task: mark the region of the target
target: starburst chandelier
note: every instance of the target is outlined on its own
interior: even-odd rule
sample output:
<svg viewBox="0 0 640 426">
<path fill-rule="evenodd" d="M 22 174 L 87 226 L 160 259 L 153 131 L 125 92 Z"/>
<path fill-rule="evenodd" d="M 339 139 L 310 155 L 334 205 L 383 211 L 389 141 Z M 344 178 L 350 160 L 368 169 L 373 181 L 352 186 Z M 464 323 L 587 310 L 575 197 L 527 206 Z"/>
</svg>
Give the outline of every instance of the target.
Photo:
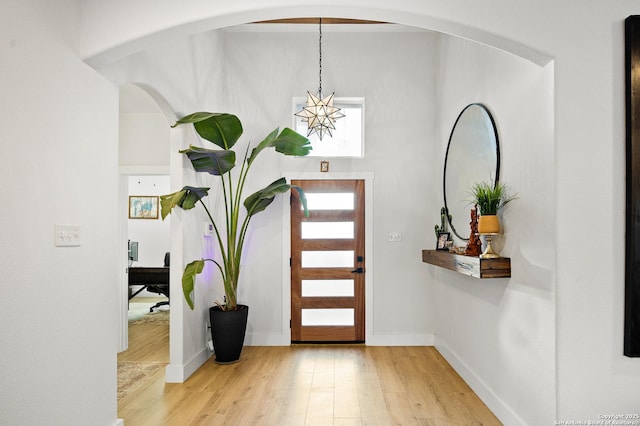
<svg viewBox="0 0 640 426">
<path fill-rule="evenodd" d="M 344 113 L 340 113 L 341 109 L 333 106 L 334 98 L 334 92 L 324 98 L 322 92 L 322 18 L 319 18 L 319 87 L 317 96 L 308 91 L 306 104 L 301 111 L 295 113 L 296 116 L 301 117 L 302 121 L 308 123 L 308 130 L 307 137 L 316 133 L 321 141 L 325 133 L 332 137 L 332 130 L 335 130 L 335 121 L 340 118 L 344 117 Z"/>
</svg>

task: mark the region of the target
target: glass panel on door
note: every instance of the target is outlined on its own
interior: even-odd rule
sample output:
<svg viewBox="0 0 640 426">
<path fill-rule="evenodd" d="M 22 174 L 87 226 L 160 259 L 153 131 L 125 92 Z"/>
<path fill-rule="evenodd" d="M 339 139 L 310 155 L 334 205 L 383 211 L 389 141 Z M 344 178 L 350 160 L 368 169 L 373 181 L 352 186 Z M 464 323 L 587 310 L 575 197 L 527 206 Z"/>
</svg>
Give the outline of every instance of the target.
<svg viewBox="0 0 640 426">
<path fill-rule="evenodd" d="M 354 222 L 305 222 L 301 223 L 301 235 L 302 239 L 354 239 Z"/>
<path fill-rule="evenodd" d="M 315 280 L 308 280 L 304 279 L 300 281 L 302 286 L 301 293 L 301 297 L 354 297 L 354 279 Z"/>
<path fill-rule="evenodd" d="M 354 193 L 321 193 L 317 192 L 315 193 L 306 193 L 307 204 L 308 210 L 354 210 Z"/>
<path fill-rule="evenodd" d="M 331 308 L 329 309 L 302 309 L 302 326 L 354 326 L 354 308 Z"/>
<path fill-rule="evenodd" d="M 334 250 L 330 251 L 302 251 L 301 256 L 301 266 L 304 268 L 341 268 L 339 267 L 348 268 L 353 267 L 354 263 L 354 251 L 350 250 Z"/>
</svg>

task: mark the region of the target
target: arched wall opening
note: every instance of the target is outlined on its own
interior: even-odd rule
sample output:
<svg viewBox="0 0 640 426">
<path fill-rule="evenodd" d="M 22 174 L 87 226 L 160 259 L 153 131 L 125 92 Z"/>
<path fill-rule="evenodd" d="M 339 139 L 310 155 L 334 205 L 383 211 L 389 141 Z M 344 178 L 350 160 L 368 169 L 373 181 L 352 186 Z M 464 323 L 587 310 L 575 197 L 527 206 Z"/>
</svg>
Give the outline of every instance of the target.
<svg viewBox="0 0 640 426">
<path fill-rule="evenodd" d="M 453 17 L 429 15 L 390 9 L 381 9 L 365 6 L 356 7 L 323 4 L 317 5 L 259 8 L 237 12 L 221 13 L 216 7 L 209 11 L 200 7 L 193 9 L 181 7 L 169 12 L 160 8 L 142 11 L 148 17 L 157 12 L 157 19 L 142 19 L 135 28 L 128 28 L 115 32 L 108 22 L 113 22 L 104 14 L 113 13 L 113 19 L 124 21 L 136 21 L 136 13 L 127 7 L 112 10 L 88 9 L 84 13 L 88 24 L 85 28 L 84 45 L 80 45 L 80 55 L 91 66 L 99 68 L 133 53 L 147 48 L 158 42 L 165 42 L 173 38 L 197 34 L 211 30 L 231 27 L 248 23 L 279 19 L 321 16 L 378 21 L 409 26 L 442 33 L 494 47 L 542 66 L 547 65 L 553 56 L 518 41 L 507 38 L 471 25 L 456 21 Z"/>
<path fill-rule="evenodd" d="M 431 85 L 402 87 L 382 81 L 369 85 L 378 97 L 393 106 L 393 115 L 409 117 L 421 126 L 404 125 L 392 133 L 384 120 L 371 120 L 367 139 L 383 148 L 390 141 L 403 142 L 394 146 L 404 147 L 402 163 L 386 169 L 374 159 L 384 158 L 384 151 L 369 150 L 370 159 L 360 163 L 332 162 L 332 170 L 375 171 L 376 229 L 397 231 L 398 223 L 410 223 L 415 227 L 404 230 L 405 241 L 393 262 L 405 262 L 427 245 L 431 220 L 436 224 L 441 200 L 439 189 L 419 186 L 426 182 L 435 182 L 438 188 L 449 126 L 466 103 L 479 102 L 488 103 L 497 119 L 502 141 L 512 146 L 504 150 L 511 171 L 501 173 L 516 188 L 525 188 L 522 198 L 527 199 L 542 186 L 544 195 L 553 192 L 551 176 L 536 177 L 537 184 L 531 185 L 534 167 L 547 170 L 553 167 L 553 64 L 546 61 L 543 67 L 530 56 L 523 60 L 492 47 L 456 37 L 442 36 L 441 40 L 429 39 L 428 47 L 447 46 L 441 53 L 439 68 L 431 63 L 428 80 L 440 75 L 448 75 L 437 87 Z M 510 408 L 544 393 L 543 412 L 552 412 L 554 363 L 553 280 L 548 280 L 552 264 L 554 233 L 553 228 L 545 236 L 547 243 L 534 238 L 532 243 L 511 235 L 505 253 L 517 255 L 521 266 L 541 266 L 532 281 L 472 290 L 462 281 L 444 276 L 414 266 L 404 269 L 400 285 L 393 288 L 384 284 L 395 280 L 383 260 L 390 252 L 383 239 L 375 241 L 374 258 L 384 266 L 378 266 L 373 289 L 376 294 L 374 305 L 366 308 L 374 313 L 373 342 L 432 342 L 455 359 L 457 354 L 462 366 L 469 365 L 467 381 L 489 384 L 491 388 L 503 388 L 502 375 L 486 363 L 487 359 L 501 358 L 519 380 L 518 366 L 524 361 L 544 365 L 548 374 L 542 380 L 525 377 L 523 381 L 535 385 L 496 393 L 486 389 L 484 398 L 494 411 L 506 413 L 500 418 L 510 419 Z M 229 35 L 231 28 L 191 36 L 182 44 L 165 41 L 162 46 L 185 48 L 184 57 L 209 51 L 209 47 L 226 48 L 237 72 L 233 73 L 214 60 L 204 61 L 198 57 L 191 63 L 180 63 L 206 72 L 193 74 L 187 90 L 179 90 L 173 85 L 182 84 L 175 67 L 165 75 L 140 78 L 140 66 L 161 68 L 175 58 L 163 63 L 159 49 L 151 48 L 123 60 L 126 66 L 105 66 L 106 71 L 121 78 L 142 81 L 161 92 L 176 111 L 187 113 L 200 109 L 229 108 L 247 113 L 259 122 L 245 133 L 264 130 L 273 121 L 288 121 L 288 106 L 274 108 L 255 98 L 251 91 L 268 89 L 267 83 L 239 71 L 250 69 L 247 59 L 235 54 L 252 45 L 252 35 L 241 32 L 237 41 Z M 167 370 L 167 381 L 184 381 L 207 357 L 200 313 L 183 312 L 181 303 L 172 314 L 172 338 L 180 339 L 174 356 L 172 339 L 172 364 Z M 529 354 L 514 350 L 504 338 L 521 326 L 529 333 L 530 326 L 510 314 L 521 309 L 532 311 L 542 322 L 543 344 Z M 405 310 L 413 314 L 392 318 L 384 315 L 384 302 L 398 293 L 415 295 L 415 300 L 439 300 L 442 306 L 470 306 L 468 312 L 456 310 L 422 313 L 416 305 Z M 283 344 L 286 327 L 279 318 L 275 323 L 268 313 L 252 308 L 271 329 L 249 329 L 250 344 Z M 388 206 L 401 205 L 412 195 L 401 192 L 398 188 L 415 189 L 429 200 L 419 199 L 415 215 L 401 215 Z M 532 217 L 520 214 L 532 205 L 527 203 L 516 209 L 510 220 L 512 229 L 521 229 L 522 221 L 544 222 L 547 213 L 536 212 Z M 477 351 L 478 344 L 465 328 L 468 323 L 481 325 L 477 335 L 488 341 L 489 351 Z M 533 285 L 545 294 L 544 299 L 521 297 L 519 286 L 525 289 Z M 183 179 L 183 161 L 179 157 L 171 167 L 172 178 Z M 315 164 L 303 161 L 284 168 L 295 172 L 315 168 Z M 430 103 L 427 110 L 417 105 L 416 92 L 423 93 Z M 268 286 L 258 292 L 263 299 L 282 289 Z M 177 247 L 175 235 L 182 239 L 181 231 L 172 230 L 172 257 Z M 187 142 L 191 140 L 183 130 L 177 129 L 171 133 Z M 316 73 L 311 71 L 302 88 L 314 83 Z M 284 17 L 265 12 L 253 20 Z M 390 117 L 379 103 L 376 118 Z M 257 238 L 279 242 L 278 237 L 271 233 Z M 423 161 L 412 171 L 402 166 L 419 160 Z M 523 417 L 534 423 L 539 419 L 525 410 Z M 172 274 L 173 282 L 179 282 L 181 272 L 176 269 Z M 401 181 L 389 171 L 403 169 Z M 244 89 L 236 91 L 242 77 L 247 83 Z M 475 306 L 478 299 L 487 300 L 489 305 Z M 478 313 L 482 318 L 466 317 L 467 312 Z M 174 328 L 174 314 L 183 322 Z M 514 109 L 514 98 L 525 100 Z M 421 182 L 417 187 L 407 186 L 405 182 Z M 523 80 L 508 74 L 514 69 Z M 248 275 L 259 277 L 259 272 L 249 270 Z M 515 301 L 501 306 L 500 299 Z M 481 75 L 470 73 L 474 69 L 482 69 Z M 375 19 L 375 13 L 359 17 Z M 317 65 L 314 59 L 308 69 L 314 69 Z M 424 281 L 433 283 L 426 291 Z M 368 110 L 377 112 L 373 102 Z M 402 51 L 398 47 L 381 50 Z M 182 148 L 182 143 L 176 143 L 175 150 Z M 266 221 L 257 225 L 266 229 Z M 257 269 L 270 267 L 263 263 Z"/>
</svg>

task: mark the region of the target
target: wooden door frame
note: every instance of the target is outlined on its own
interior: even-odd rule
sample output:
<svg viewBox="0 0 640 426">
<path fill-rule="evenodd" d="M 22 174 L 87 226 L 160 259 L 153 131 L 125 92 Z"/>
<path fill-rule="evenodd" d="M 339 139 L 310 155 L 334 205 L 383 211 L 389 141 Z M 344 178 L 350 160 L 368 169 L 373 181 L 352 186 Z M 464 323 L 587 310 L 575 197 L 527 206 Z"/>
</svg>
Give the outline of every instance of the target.
<svg viewBox="0 0 640 426">
<path fill-rule="evenodd" d="M 373 184 L 374 174 L 369 172 L 324 173 L 295 172 L 286 172 L 281 175 L 286 178 L 288 182 L 292 180 L 363 180 L 365 185 L 365 257 L 368 271 L 365 275 L 365 344 L 372 335 L 373 327 L 373 281 L 374 273 L 373 250 Z M 283 225 L 283 250 L 282 289 L 283 299 L 282 304 L 283 308 L 282 323 L 282 345 L 291 345 L 290 325 L 291 313 L 291 277 L 289 261 L 291 254 L 291 233 L 290 229 L 291 223 L 289 201 L 289 197 L 282 197 Z"/>
</svg>

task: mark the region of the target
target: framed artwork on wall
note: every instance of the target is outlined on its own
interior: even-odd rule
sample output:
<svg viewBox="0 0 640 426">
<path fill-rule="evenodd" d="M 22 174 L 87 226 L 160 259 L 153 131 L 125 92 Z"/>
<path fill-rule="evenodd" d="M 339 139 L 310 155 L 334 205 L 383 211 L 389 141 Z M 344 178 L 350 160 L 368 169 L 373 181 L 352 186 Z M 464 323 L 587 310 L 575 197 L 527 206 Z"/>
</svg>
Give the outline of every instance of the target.
<svg viewBox="0 0 640 426">
<path fill-rule="evenodd" d="M 129 196 L 129 213 L 128 215 L 129 219 L 158 219 L 158 212 L 159 196 Z"/>
</svg>

